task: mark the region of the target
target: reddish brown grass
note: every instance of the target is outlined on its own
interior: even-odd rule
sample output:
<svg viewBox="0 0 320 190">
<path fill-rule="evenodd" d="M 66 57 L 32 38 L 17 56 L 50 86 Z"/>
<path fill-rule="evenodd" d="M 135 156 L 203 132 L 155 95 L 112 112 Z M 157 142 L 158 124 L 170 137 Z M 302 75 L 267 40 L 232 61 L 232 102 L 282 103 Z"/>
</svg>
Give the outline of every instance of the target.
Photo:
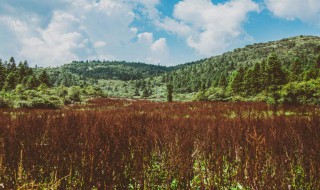
<svg viewBox="0 0 320 190">
<path fill-rule="evenodd" d="M 102 99 L 91 100 L 88 105 L 71 106 L 63 110 L 0 110 L 0 181 L 7 189 L 30 188 L 89 189 L 94 187 L 101 189 L 229 189 L 241 186 L 246 189 L 289 189 L 320 189 L 320 112 L 318 107 L 306 107 L 282 108 L 277 115 L 273 115 L 267 105 L 260 103 L 230 103 L 208 102 L 178 103 L 156 103 L 144 101 L 133 101 Z"/>
</svg>

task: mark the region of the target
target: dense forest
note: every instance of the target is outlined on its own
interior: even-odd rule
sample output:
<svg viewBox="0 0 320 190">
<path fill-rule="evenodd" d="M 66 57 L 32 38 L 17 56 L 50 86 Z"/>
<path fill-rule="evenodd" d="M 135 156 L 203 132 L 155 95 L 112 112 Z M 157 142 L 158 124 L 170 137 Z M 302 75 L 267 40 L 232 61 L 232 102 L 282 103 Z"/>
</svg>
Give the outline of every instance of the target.
<svg viewBox="0 0 320 190">
<path fill-rule="evenodd" d="M 278 41 L 249 45 L 221 55 L 172 67 L 120 61 L 77 61 L 54 68 L 29 68 L 27 61 L 17 63 L 13 57 L 6 61 L 0 60 L 0 87 L 1 91 L 0 102 L 0 107 L 30 107 L 51 108 L 60 107 L 66 104 L 87 99 L 93 96 L 105 96 L 129 98 L 147 98 L 158 101 L 184 101 L 188 100 L 207 101 L 256 101 L 267 102 L 271 104 L 320 104 L 320 37 L 306 36 L 299 36 Z"/>
</svg>

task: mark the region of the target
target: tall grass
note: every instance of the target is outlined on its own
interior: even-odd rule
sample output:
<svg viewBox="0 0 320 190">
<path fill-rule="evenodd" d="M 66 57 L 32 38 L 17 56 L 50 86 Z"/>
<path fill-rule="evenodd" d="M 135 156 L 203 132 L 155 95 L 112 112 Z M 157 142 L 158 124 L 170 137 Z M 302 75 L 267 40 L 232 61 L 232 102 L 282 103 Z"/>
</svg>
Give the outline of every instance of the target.
<svg viewBox="0 0 320 190">
<path fill-rule="evenodd" d="M 212 102 L 176 103 L 155 103 L 143 101 L 134 101 L 98 99 L 85 106 L 75 106 L 62 110 L 0 110 L 0 183 L 7 189 L 39 189 L 43 188 L 62 189 L 249 189 L 320 189 L 320 107 L 307 107 L 283 108 L 273 115 L 267 105 L 260 103 L 226 103 Z"/>
</svg>

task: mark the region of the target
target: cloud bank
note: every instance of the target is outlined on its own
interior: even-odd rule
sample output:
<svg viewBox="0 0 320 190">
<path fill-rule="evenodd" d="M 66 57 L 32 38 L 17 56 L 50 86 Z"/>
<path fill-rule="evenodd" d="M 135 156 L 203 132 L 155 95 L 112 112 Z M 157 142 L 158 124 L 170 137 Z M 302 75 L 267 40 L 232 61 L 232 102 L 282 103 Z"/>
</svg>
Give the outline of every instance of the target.
<svg viewBox="0 0 320 190">
<path fill-rule="evenodd" d="M 241 24 L 247 21 L 248 14 L 251 12 L 259 12 L 259 5 L 251 0 L 235 0 L 224 2 L 226 3 L 215 4 L 208 0 L 184 0 L 176 4 L 174 9 L 173 18 L 168 17 L 159 22 L 156 23 L 157 26 L 167 31 L 178 35 L 184 37 L 188 46 L 196 50 L 201 55 L 209 56 L 224 52 L 229 47 L 233 45 L 233 44 L 240 36 L 245 34 Z"/>
<path fill-rule="evenodd" d="M 266 3 L 267 7 L 275 16 L 289 20 L 293 20 L 298 19 L 304 22 L 310 23 L 315 25 L 320 26 L 320 1 L 318 0 L 265 0 L 265 5 Z"/>
</svg>

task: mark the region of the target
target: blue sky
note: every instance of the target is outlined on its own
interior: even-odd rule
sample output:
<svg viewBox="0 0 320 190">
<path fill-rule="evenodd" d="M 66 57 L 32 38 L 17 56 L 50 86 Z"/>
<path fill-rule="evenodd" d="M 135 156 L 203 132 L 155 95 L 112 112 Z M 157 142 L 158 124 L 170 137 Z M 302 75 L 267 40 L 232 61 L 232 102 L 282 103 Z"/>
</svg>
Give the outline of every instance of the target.
<svg viewBox="0 0 320 190">
<path fill-rule="evenodd" d="M 76 60 L 122 60 L 165 65 L 174 65 L 220 54 L 249 44 L 274 40 L 300 35 L 320 35 L 320 0 L 314 0 L 57 0 L 53 1 L 33 0 L 2 0 L 0 4 L 0 58 L 6 60 L 13 56 L 18 60 L 28 60 L 31 65 L 46 66 L 58 66 Z"/>
</svg>

